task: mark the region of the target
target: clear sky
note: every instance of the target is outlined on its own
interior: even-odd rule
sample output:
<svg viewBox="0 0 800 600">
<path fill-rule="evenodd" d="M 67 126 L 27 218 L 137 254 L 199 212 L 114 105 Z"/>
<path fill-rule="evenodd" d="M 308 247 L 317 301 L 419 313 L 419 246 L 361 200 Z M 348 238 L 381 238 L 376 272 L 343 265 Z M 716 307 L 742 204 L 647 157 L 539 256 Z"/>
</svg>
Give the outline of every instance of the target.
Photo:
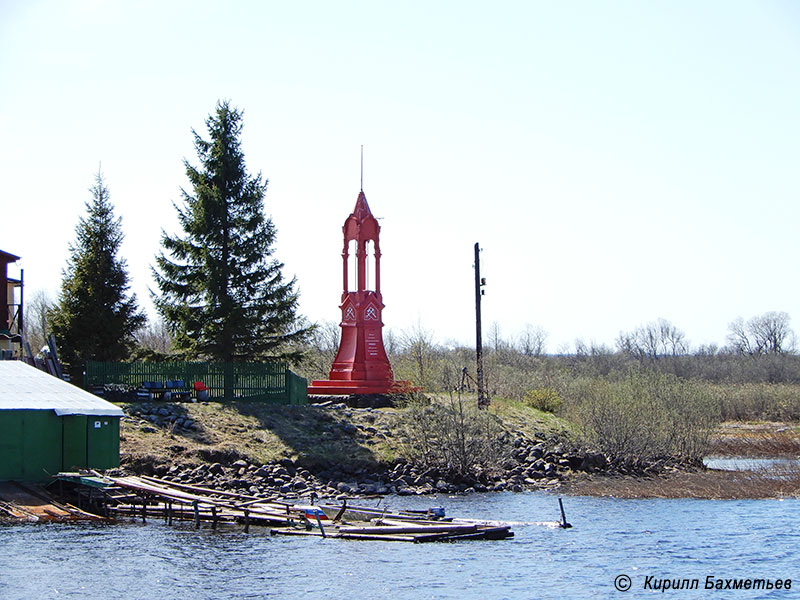
<svg viewBox="0 0 800 600">
<path fill-rule="evenodd" d="M 788 312 L 800 331 L 800 197 L 800 4 L 793 1 L 655 1 L 383 2 L 0 0 L 0 204 L 3 225 L 0 249 L 22 256 L 27 295 L 41 288 L 56 296 L 70 243 L 100 163 L 126 236 L 122 250 L 140 303 L 149 309 L 150 268 L 159 249 L 160 230 L 178 231 L 174 205 L 187 183 L 182 160 L 197 164 L 190 130 L 206 135 L 204 121 L 222 98 L 244 111 L 243 147 L 249 170 L 269 179 L 265 208 L 278 228 L 277 253 L 289 277 L 296 274 L 303 313 L 314 321 L 339 319 L 342 226 L 359 195 L 359 146 L 365 145 L 364 190 L 374 214 L 380 218 L 385 325 L 400 333 L 420 324 L 441 341 L 474 342 L 473 244 L 483 246 L 482 274 L 489 280 L 483 305 L 484 329 L 496 321 L 504 338 L 513 338 L 529 323 L 547 330 L 549 352 L 573 347 L 576 339 L 612 346 L 618 334 L 659 318 L 671 320 L 693 344 L 724 343 L 729 322 L 775 310 Z"/>
</svg>

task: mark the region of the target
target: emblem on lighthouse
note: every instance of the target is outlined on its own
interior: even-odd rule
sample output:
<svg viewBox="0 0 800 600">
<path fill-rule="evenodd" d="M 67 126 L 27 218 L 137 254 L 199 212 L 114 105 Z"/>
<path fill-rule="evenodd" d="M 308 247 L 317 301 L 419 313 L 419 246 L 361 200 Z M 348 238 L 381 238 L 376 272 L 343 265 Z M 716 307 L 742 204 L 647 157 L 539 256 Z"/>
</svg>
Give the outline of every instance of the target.
<svg viewBox="0 0 800 600">
<path fill-rule="evenodd" d="M 356 317 L 355 318 L 355 313 L 354 309 L 352 305 L 351 305 L 349 306 L 348 306 L 345 312 L 345 320 L 350 321 L 354 321 Z"/>
<path fill-rule="evenodd" d="M 369 305 L 365 312 L 365 320 L 378 320 L 377 308 L 373 305 Z"/>
</svg>

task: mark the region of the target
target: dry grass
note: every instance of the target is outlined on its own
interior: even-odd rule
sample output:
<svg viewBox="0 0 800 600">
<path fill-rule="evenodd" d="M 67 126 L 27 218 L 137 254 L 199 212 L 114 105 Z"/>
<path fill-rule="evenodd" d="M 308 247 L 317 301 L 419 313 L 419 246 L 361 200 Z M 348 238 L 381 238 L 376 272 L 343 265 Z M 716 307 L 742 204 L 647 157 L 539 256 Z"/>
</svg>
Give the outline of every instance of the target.
<svg viewBox="0 0 800 600">
<path fill-rule="evenodd" d="M 402 424 L 404 410 L 384 409 L 371 411 L 273 406 L 256 403 L 200 403 L 179 405 L 200 426 L 197 431 L 154 426 L 137 418 L 122 419 L 121 452 L 125 463 L 197 464 L 241 457 L 253 463 L 267 463 L 285 457 L 291 457 L 310 469 L 335 463 L 376 468 L 403 454 Z M 800 466 L 778 467 L 767 472 L 740 472 L 718 471 L 676 472 L 659 477 L 645 478 L 598 476 L 579 477 L 566 485 L 568 493 L 633 498 L 706 498 L 710 499 L 800 497 Z M 713 435 L 711 453 L 724 456 L 783 457 L 800 457 L 800 425 L 784 423 L 726 423 Z M 569 431 L 569 423 L 546 413 L 541 413 L 512 400 L 495 399 L 489 409 L 507 431 L 519 432 L 532 439 L 541 434 Z"/>
<path fill-rule="evenodd" d="M 493 398 L 489 410 L 500 418 L 507 429 L 524 433 L 528 438 L 533 439 L 539 436 L 551 434 L 575 436 L 574 425 L 565 419 L 529 406 L 522 401 L 504 398 Z M 477 403 L 477 395 L 473 399 Z"/>
<path fill-rule="evenodd" d="M 368 466 L 390 461 L 397 455 L 397 444 L 393 437 L 395 415 L 392 409 L 368 412 L 353 410 L 331 410 L 308 406 L 275 406 L 258 403 L 232 402 L 187 404 L 179 405 L 199 426 L 198 431 L 188 431 L 177 428 L 159 427 L 135 417 L 123 419 L 121 430 L 121 452 L 124 462 L 140 462 L 197 464 L 237 457 L 262 465 L 288 456 L 310 467 L 337 462 Z M 375 429 L 374 435 L 367 428 Z"/>
<path fill-rule="evenodd" d="M 750 423 L 730 422 L 723 424 L 712 438 L 709 450 L 709 455 L 732 456 L 773 457 L 800 457 L 800 426 L 786 423 L 762 422 Z"/>
<path fill-rule="evenodd" d="M 183 403 L 174 405 L 199 425 L 198 431 L 156 426 L 138 417 L 125 417 L 121 425 L 121 450 L 123 463 L 194 464 L 243 458 L 252 463 L 268 463 L 287 456 L 297 460 L 309 468 L 335 463 L 368 467 L 391 463 L 394 459 L 405 454 L 407 443 L 403 438 L 404 428 L 401 423 L 408 418 L 408 409 L 382 409 L 370 411 L 351 409 L 329 409 L 310 406 L 277 406 L 246 402 L 210 403 Z M 520 432 L 532 439 L 538 434 L 564 430 L 565 422 L 550 415 L 525 407 L 522 403 L 498 399 L 492 402 L 489 412 L 497 417 L 505 430 Z M 446 396 L 433 396 L 433 402 L 446 402 Z"/>
<path fill-rule="evenodd" d="M 660 477 L 644 478 L 597 476 L 582 478 L 571 482 L 567 487 L 569 493 L 588 495 L 631 498 L 690 498 L 713 499 L 755 499 L 789 497 L 800 497 L 800 465 L 796 461 L 763 469 L 747 471 L 699 470 L 694 472 L 674 472 Z M 800 427 L 796 424 L 765 422 L 751 423 L 729 422 L 721 425 L 712 437 L 709 454 L 717 456 L 800 458 Z"/>
<path fill-rule="evenodd" d="M 709 499 L 757 499 L 791 497 L 800 497 L 800 467 L 775 468 L 769 471 L 724 471 L 710 470 L 687 473 L 675 473 L 659 477 L 649 478 L 612 477 L 597 476 L 579 479 L 566 485 L 566 491 L 571 494 L 607 497 L 632 498 L 686 498 Z"/>
</svg>

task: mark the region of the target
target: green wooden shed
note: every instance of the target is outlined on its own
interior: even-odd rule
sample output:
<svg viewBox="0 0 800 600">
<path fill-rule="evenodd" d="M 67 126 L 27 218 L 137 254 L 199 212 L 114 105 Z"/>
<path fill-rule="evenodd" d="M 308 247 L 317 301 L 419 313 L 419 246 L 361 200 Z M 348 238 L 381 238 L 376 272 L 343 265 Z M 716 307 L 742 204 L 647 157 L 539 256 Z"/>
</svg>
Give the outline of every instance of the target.
<svg viewBox="0 0 800 600">
<path fill-rule="evenodd" d="M 0 361 L 0 480 L 45 481 L 52 474 L 86 468 L 107 469 L 119 466 L 119 444 L 120 418 L 125 414 L 118 407 L 79 388 L 19 361 Z"/>
</svg>

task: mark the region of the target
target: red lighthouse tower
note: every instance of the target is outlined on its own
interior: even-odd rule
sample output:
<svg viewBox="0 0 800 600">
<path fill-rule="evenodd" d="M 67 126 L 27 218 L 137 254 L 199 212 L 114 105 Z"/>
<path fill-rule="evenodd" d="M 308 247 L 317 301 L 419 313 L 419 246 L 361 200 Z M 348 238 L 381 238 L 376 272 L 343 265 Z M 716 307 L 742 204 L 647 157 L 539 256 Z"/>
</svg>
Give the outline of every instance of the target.
<svg viewBox="0 0 800 600">
<path fill-rule="evenodd" d="M 393 392 L 411 388 L 410 382 L 396 382 L 383 344 L 382 333 L 382 311 L 384 306 L 380 289 L 380 250 L 379 241 L 380 227 L 377 220 L 372 214 L 365 195 L 361 189 L 354 209 L 344 223 L 343 274 L 343 289 L 341 305 L 341 342 L 327 380 L 314 380 L 308 390 L 309 394 L 371 394 Z"/>
</svg>

